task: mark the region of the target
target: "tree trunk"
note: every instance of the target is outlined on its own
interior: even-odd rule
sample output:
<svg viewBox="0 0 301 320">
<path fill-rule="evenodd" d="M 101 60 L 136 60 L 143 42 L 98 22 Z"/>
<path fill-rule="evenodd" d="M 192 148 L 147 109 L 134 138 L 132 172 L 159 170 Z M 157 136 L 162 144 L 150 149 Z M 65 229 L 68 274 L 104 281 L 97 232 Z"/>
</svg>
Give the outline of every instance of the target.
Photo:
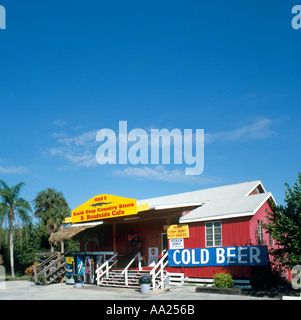
<svg viewBox="0 0 301 320">
<path fill-rule="evenodd" d="M 14 269 L 14 248 L 13 237 L 14 233 L 13 232 L 13 227 L 11 223 L 10 228 L 10 256 L 11 272 L 11 277 L 14 278 L 15 278 Z"/>
<path fill-rule="evenodd" d="M 61 254 L 64 254 L 64 242 L 62 239 L 61 244 Z M 63 230 L 63 225 L 61 225 L 60 230 Z"/>
</svg>

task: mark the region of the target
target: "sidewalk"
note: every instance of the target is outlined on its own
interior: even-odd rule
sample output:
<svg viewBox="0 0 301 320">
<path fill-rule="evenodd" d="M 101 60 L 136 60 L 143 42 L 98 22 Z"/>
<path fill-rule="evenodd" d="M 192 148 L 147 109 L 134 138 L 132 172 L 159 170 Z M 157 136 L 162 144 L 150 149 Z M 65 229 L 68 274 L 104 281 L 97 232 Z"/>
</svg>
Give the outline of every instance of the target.
<svg viewBox="0 0 301 320">
<path fill-rule="evenodd" d="M 72 285 L 60 284 L 54 284 L 46 286 L 42 286 L 36 285 L 32 282 L 28 281 L 7 281 L 5 284 L 5 289 L 0 289 L 0 300 L 275 300 L 275 299 L 264 297 L 252 297 L 248 296 L 207 293 L 200 293 L 195 291 L 195 287 L 177 287 L 164 290 L 151 291 L 149 294 L 141 294 L 139 289 L 125 288 L 99 287 L 92 285 L 84 285 L 83 288 L 76 288 Z"/>
</svg>

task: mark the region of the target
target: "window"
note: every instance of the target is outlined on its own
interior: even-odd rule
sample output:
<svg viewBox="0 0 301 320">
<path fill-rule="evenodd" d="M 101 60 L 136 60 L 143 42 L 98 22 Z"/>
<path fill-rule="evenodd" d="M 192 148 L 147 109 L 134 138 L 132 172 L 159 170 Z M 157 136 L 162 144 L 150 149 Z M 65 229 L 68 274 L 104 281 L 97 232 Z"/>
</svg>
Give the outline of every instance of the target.
<svg viewBox="0 0 301 320">
<path fill-rule="evenodd" d="M 269 244 L 270 246 L 274 246 L 274 239 L 271 233 L 269 233 Z"/>
<path fill-rule="evenodd" d="M 209 247 L 222 246 L 222 228 L 221 221 L 218 221 L 214 222 L 206 222 L 205 225 L 205 231 L 206 243 L 206 247 Z"/>
<path fill-rule="evenodd" d="M 257 232 L 257 240 L 259 245 L 263 244 L 263 221 L 259 220 L 258 219 Z"/>
</svg>

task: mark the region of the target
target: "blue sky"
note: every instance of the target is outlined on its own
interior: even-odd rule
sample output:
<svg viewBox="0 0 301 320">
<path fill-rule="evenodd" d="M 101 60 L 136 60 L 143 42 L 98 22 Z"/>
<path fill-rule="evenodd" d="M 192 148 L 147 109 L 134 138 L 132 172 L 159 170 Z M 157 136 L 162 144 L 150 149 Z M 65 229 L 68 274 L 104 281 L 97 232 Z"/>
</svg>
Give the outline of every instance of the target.
<svg viewBox="0 0 301 320">
<path fill-rule="evenodd" d="M 284 201 L 284 182 L 294 183 L 300 170 L 301 60 L 301 29 L 295 31 L 291 25 L 293 6 L 299 4 L 297 0 L 261 1 L 222 0 L 214 1 L 147 1 L 104 1 L 100 0 L 76 1 L 0 0 L 0 4 L 6 7 L 7 30 L 0 30 L 0 99 L 1 121 L 0 156 L 0 177 L 10 185 L 25 181 L 23 196 L 30 202 L 38 192 L 49 186 L 63 192 L 72 209 L 94 196 L 104 193 L 141 199 L 260 179 L 267 190 L 272 192 L 278 203 Z M 184 176 L 185 165 L 150 165 L 142 166 L 120 165 L 98 165 L 94 158 L 100 143 L 95 140 L 97 130 L 110 128 L 118 132 L 118 122 L 126 119 L 129 129 L 141 128 L 149 132 L 151 128 L 205 129 L 205 167 L 201 176 Z"/>
</svg>

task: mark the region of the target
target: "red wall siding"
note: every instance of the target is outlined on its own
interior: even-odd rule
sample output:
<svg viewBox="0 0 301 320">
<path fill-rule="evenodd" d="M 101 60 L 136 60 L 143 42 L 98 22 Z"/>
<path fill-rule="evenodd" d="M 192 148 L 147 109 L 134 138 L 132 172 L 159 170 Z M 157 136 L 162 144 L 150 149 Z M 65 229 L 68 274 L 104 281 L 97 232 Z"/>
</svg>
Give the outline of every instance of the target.
<svg viewBox="0 0 301 320">
<path fill-rule="evenodd" d="M 244 217 L 240 218 L 237 218 L 221 220 L 222 224 L 222 246 L 231 246 L 246 245 L 250 243 L 249 228 L 249 217 Z M 245 278 L 249 279 L 251 275 L 250 267 L 235 267 L 202 267 L 198 268 L 188 267 L 183 267 L 181 272 L 184 272 L 186 277 L 191 277 L 212 278 L 215 273 L 228 272 L 235 278 L 241 279 Z M 205 222 L 198 222 L 189 224 L 189 238 L 184 240 L 184 247 L 188 249 L 189 248 L 200 248 L 205 247 Z"/>
<path fill-rule="evenodd" d="M 124 224 L 120 224 L 116 226 L 117 242 L 117 253 L 124 255 L 130 252 L 130 248 L 127 241 L 128 233 L 131 232 L 137 232 L 138 236 L 142 241 L 142 247 L 143 253 L 147 259 L 148 257 L 148 247 L 158 247 L 159 253 L 161 252 L 161 233 L 165 231 L 163 231 L 163 225 L 166 224 L 166 220 L 161 221 L 161 220 L 152 220 L 148 221 Z"/>
<path fill-rule="evenodd" d="M 262 206 L 251 219 L 250 221 L 249 228 L 251 242 L 253 245 L 257 245 L 258 244 L 257 237 L 257 232 L 258 220 L 260 220 L 264 222 L 265 223 L 267 222 L 266 215 L 267 215 L 266 210 L 272 211 L 270 206 L 269 206 L 268 202 L 265 202 Z M 265 241 L 262 243 L 269 246 L 269 235 L 264 229 L 263 236 L 263 240 Z"/>
<path fill-rule="evenodd" d="M 241 217 L 239 218 L 235 218 L 222 220 L 222 245 L 225 246 L 233 246 L 246 245 L 250 245 L 250 241 L 249 226 L 250 217 Z"/>
</svg>

